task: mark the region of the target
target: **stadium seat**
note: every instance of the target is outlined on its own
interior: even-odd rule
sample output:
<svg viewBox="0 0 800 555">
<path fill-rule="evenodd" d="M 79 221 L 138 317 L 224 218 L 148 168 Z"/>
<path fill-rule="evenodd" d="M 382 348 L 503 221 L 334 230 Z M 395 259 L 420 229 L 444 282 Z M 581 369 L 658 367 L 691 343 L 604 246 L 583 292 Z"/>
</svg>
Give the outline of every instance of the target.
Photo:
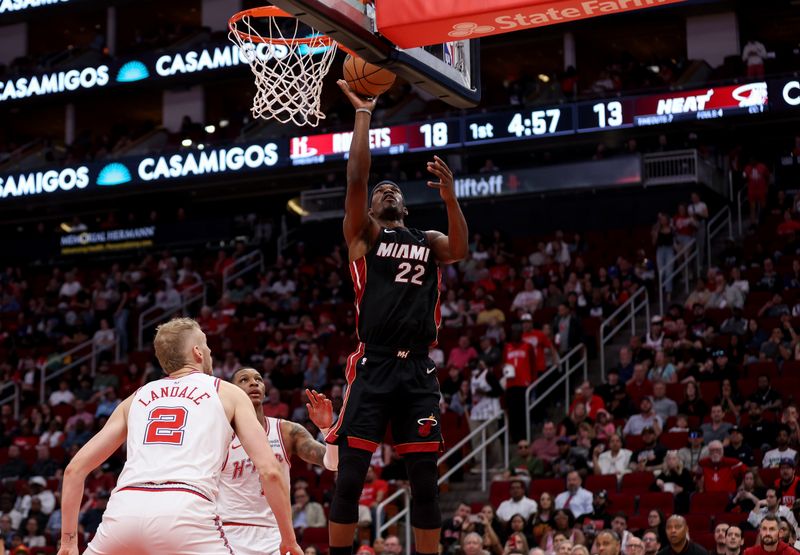
<svg viewBox="0 0 800 555">
<path fill-rule="evenodd" d="M 302 537 L 302 546 L 305 548 L 309 546 L 313 546 L 322 551 L 327 551 L 329 543 L 328 527 L 322 527 L 310 528 L 312 527 L 304 529 Z"/>
<path fill-rule="evenodd" d="M 608 512 L 612 514 L 619 512 L 624 512 L 628 515 L 633 515 L 635 511 L 635 496 L 626 494 L 613 493 L 609 493 L 607 502 L 608 506 Z"/>
<path fill-rule="evenodd" d="M 661 435 L 659 441 L 664 447 L 671 450 L 678 450 L 687 445 L 688 441 L 688 432 L 668 432 Z"/>
<path fill-rule="evenodd" d="M 759 468 L 758 472 L 761 479 L 763 483 L 766 487 L 771 487 L 775 482 L 779 478 L 780 474 L 779 468 Z M 758 466 L 762 463 L 760 456 L 759 459 L 755 461 Z"/>
<path fill-rule="evenodd" d="M 617 479 L 615 475 L 612 474 L 608 475 L 589 475 L 585 480 L 584 487 L 590 491 L 595 492 L 605 490 L 609 493 L 615 493 L 617 490 Z"/>
<path fill-rule="evenodd" d="M 692 511 L 691 513 L 684 515 L 689 529 L 694 532 L 701 532 L 712 531 L 712 519 L 707 514 L 694 514 Z"/>
<path fill-rule="evenodd" d="M 498 507 L 501 502 L 509 498 L 510 495 L 509 490 L 511 481 L 499 480 L 491 482 L 490 491 L 490 497 L 489 501 L 494 508 Z M 533 499 L 538 501 L 538 495 Z"/>
<path fill-rule="evenodd" d="M 643 447 L 644 445 L 641 435 L 629 435 L 625 437 L 625 448 L 633 452 L 637 451 Z"/>
<path fill-rule="evenodd" d="M 565 480 L 558 478 L 552 479 L 535 479 L 531 481 L 530 490 L 530 497 L 535 500 L 538 500 L 542 492 L 548 492 L 554 497 L 566 489 Z"/>
<path fill-rule="evenodd" d="M 715 515 L 715 525 L 721 523 L 725 523 L 731 525 L 741 526 L 742 523 L 747 521 L 748 515 L 747 513 L 733 513 L 727 512 L 725 513 L 719 513 Z"/>
<path fill-rule="evenodd" d="M 696 493 L 692 495 L 690 503 L 690 512 L 693 514 L 713 515 L 724 511 L 729 502 L 730 496 L 724 492 L 706 492 L 704 493 Z"/>
<path fill-rule="evenodd" d="M 622 483 L 621 492 L 630 494 L 631 493 L 648 492 L 655 478 L 652 472 L 642 471 L 644 472 L 632 472 L 623 476 Z"/>
<path fill-rule="evenodd" d="M 690 527 L 689 529 L 691 536 L 692 541 L 696 542 L 708 550 L 713 551 L 715 547 L 715 541 L 713 532 L 696 532 Z M 747 545 L 753 545 L 751 544 L 744 544 Z"/>
<path fill-rule="evenodd" d="M 628 530 L 635 532 L 644 529 L 648 527 L 648 520 L 646 514 L 642 515 L 632 514 L 629 515 L 627 524 Z"/>
<path fill-rule="evenodd" d="M 650 492 L 646 493 L 642 493 L 639 497 L 638 514 L 646 516 L 650 510 L 655 509 L 662 511 L 666 515 L 671 515 L 674 511 L 674 498 L 672 494 L 663 492 Z"/>
<path fill-rule="evenodd" d="M 745 366 L 747 377 L 757 378 L 761 375 L 766 375 L 771 379 L 778 377 L 778 368 L 774 361 L 756 361 Z"/>
</svg>

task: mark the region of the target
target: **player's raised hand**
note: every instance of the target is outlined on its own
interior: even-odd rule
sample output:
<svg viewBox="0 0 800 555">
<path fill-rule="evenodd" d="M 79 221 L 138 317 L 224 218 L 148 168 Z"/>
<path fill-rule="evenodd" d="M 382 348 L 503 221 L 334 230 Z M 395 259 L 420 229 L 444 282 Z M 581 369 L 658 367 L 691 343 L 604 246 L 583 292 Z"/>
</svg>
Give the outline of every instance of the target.
<svg viewBox="0 0 800 555">
<path fill-rule="evenodd" d="M 439 190 L 441 198 L 446 201 L 456 199 L 455 193 L 453 173 L 444 161 L 437 156 L 434 156 L 434 160 L 427 163 L 427 170 L 434 175 L 439 178 L 439 182 L 430 181 L 426 182 L 428 186 Z"/>
<path fill-rule="evenodd" d="M 340 79 L 336 82 L 345 95 L 350 101 L 354 108 L 359 109 L 365 109 L 374 112 L 378 96 L 367 98 L 362 97 L 353 91 L 344 79 Z"/>
<path fill-rule="evenodd" d="M 333 414 L 332 403 L 325 395 L 314 390 L 306 389 L 305 393 L 310 403 L 306 404 L 310 420 L 321 430 L 330 428 L 333 423 Z"/>
</svg>

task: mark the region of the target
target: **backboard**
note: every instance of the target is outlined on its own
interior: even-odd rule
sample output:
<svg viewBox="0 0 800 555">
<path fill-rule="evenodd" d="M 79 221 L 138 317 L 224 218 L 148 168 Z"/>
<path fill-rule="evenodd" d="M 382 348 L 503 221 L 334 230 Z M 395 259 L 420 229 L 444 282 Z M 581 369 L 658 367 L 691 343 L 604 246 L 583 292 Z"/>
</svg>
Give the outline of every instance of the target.
<svg viewBox="0 0 800 555">
<path fill-rule="evenodd" d="M 461 108 L 476 106 L 480 99 L 480 57 L 478 39 L 453 41 L 437 45 L 416 48 L 402 49 L 376 32 L 375 7 L 371 1 L 351 0 L 269 0 L 272 4 L 343 45 L 367 61 L 389 69 L 410 83 L 449 104 Z"/>
</svg>

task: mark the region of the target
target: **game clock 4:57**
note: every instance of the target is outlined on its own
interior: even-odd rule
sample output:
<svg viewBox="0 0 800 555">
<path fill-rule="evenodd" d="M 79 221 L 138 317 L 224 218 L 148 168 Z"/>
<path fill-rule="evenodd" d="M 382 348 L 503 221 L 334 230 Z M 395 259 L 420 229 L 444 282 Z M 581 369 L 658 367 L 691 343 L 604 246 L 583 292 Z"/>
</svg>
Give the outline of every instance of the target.
<svg viewBox="0 0 800 555">
<path fill-rule="evenodd" d="M 558 106 L 489 114 L 479 114 L 466 117 L 465 143 L 474 144 L 511 141 L 532 138 L 553 136 L 574 133 L 574 106 Z"/>
</svg>

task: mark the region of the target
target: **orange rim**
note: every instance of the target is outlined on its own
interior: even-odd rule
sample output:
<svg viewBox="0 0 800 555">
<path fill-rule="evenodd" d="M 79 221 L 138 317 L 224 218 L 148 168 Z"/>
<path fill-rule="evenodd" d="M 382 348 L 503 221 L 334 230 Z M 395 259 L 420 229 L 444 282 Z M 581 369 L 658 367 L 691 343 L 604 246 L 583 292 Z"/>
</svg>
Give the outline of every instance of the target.
<svg viewBox="0 0 800 555">
<path fill-rule="evenodd" d="M 329 37 L 325 35 L 320 35 L 312 37 L 296 37 L 291 39 L 263 37 L 238 30 L 235 25 L 245 17 L 266 18 L 278 17 L 291 18 L 295 17 L 274 6 L 264 6 L 245 10 L 235 14 L 229 20 L 228 26 L 230 31 L 238 35 L 241 39 L 255 43 L 278 44 L 288 46 L 303 44 L 309 45 L 312 44 L 330 46 L 334 41 Z"/>
</svg>

